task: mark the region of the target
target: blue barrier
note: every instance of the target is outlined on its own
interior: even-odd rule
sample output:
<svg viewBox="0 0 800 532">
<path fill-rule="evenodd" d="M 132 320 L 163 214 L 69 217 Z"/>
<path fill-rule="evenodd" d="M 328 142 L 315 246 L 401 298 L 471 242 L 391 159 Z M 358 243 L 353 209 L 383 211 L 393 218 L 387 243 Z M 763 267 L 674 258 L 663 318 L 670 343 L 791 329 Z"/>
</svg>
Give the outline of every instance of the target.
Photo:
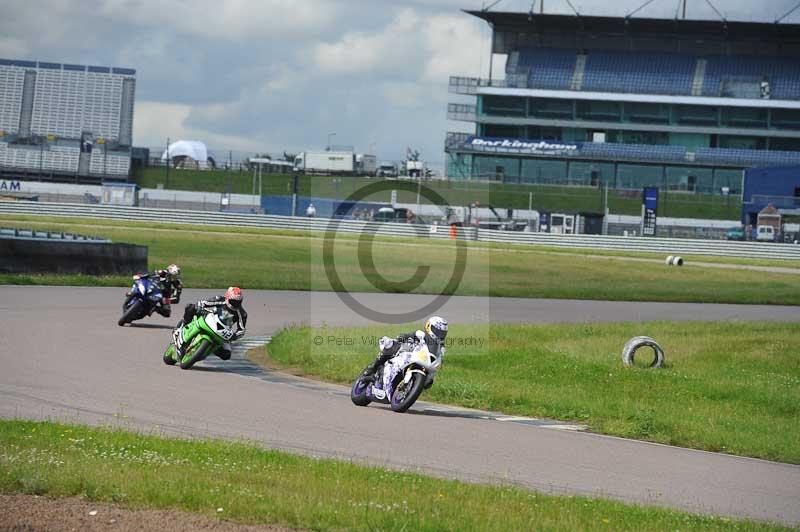
<svg viewBox="0 0 800 532">
<path fill-rule="evenodd" d="M 390 205 L 385 203 L 365 202 L 353 202 L 314 197 L 298 196 L 295 215 L 304 216 L 309 205 L 313 203 L 316 209 L 316 214 L 318 218 L 345 217 L 352 217 L 354 211 L 374 211 L 376 214 L 379 209 Z M 292 196 L 261 196 L 261 206 L 265 214 L 271 215 L 292 216 Z"/>
</svg>

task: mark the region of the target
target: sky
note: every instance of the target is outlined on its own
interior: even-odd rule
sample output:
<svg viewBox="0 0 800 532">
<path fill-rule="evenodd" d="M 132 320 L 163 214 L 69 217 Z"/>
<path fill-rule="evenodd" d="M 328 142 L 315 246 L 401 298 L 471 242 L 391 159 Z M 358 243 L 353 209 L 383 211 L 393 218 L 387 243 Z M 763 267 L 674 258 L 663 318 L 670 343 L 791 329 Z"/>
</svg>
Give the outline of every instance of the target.
<svg viewBox="0 0 800 532">
<path fill-rule="evenodd" d="M 420 151 L 425 161 L 441 169 L 445 131 L 469 131 L 469 124 L 446 121 L 446 103 L 468 101 L 447 92 L 448 76 L 488 76 L 490 30 L 486 24 L 460 10 L 481 8 L 484 3 L 474 0 L 164 0 L 97 0 L 89 4 L 75 0 L 5 0 L 0 19 L 0 57 L 135 68 L 137 73 L 133 144 L 148 147 L 164 146 L 167 138 L 201 140 L 217 153 L 229 150 L 265 153 L 324 149 L 330 136 L 333 144 L 352 146 L 359 152 L 376 153 L 381 159 L 402 160 L 408 146 Z M 774 21 L 799 0 L 711 0 L 729 20 Z M 582 14 L 622 16 L 639 6 L 645 0 L 571 0 Z M 673 18 L 678 0 L 654 0 L 636 16 Z M 705 0 L 689 0 L 688 18 L 717 18 Z M 529 11 L 529 1 L 501 0 L 493 11 Z M 545 13 L 572 13 L 565 0 L 545 0 Z M 800 22 L 798 11 L 786 21 Z"/>
</svg>

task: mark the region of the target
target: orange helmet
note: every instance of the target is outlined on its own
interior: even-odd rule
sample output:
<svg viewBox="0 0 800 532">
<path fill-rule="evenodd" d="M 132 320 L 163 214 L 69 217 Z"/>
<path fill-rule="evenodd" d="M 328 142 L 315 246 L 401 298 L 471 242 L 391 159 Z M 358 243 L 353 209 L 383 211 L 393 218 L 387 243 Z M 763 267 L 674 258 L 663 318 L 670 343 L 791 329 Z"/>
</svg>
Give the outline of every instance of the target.
<svg viewBox="0 0 800 532">
<path fill-rule="evenodd" d="M 229 287 L 224 295 L 226 303 L 228 307 L 236 309 L 241 307 L 243 299 L 243 294 L 241 288 L 237 287 Z"/>
</svg>

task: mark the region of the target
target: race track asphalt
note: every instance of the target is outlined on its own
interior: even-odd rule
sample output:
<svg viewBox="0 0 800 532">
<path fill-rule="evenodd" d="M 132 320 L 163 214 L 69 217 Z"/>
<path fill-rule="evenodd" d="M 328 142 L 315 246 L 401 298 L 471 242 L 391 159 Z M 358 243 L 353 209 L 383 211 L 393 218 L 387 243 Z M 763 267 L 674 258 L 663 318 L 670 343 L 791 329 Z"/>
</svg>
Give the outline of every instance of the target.
<svg viewBox="0 0 800 532">
<path fill-rule="evenodd" d="M 800 525 L 800 466 L 670 447 L 531 424 L 493 420 L 464 411 L 429 408 L 422 404 L 403 416 L 380 407 L 358 408 L 351 404 L 344 388 L 266 372 L 243 360 L 202 365 L 191 371 L 165 366 L 160 359 L 175 321 L 153 316 L 137 326 L 118 328 L 122 290 L 113 288 L 28 287 L 1 286 L 0 293 L 0 417 L 42 419 L 98 425 L 114 425 L 168 435 L 245 439 L 271 447 L 317 456 L 335 457 L 470 481 L 511 483 L 550 493 L 597 496 L 713 514 Z M 798 307 L 601 302 L 453 297 L 440 312 L 454 322 L 563 322 L 725 319 L 800 321 Z M 270 334 L 289 323 L 345 325 L 370 323 L 345 307 L 333 293 L 247 291 L 248 335 Z M 358 296 L 364 303 L 395 311 L 412 310 L 430 300 L 430 296 L 365 294 Z M 214 292 L 187 290 L 183 299 L 189 302 Z"/>
</svg>

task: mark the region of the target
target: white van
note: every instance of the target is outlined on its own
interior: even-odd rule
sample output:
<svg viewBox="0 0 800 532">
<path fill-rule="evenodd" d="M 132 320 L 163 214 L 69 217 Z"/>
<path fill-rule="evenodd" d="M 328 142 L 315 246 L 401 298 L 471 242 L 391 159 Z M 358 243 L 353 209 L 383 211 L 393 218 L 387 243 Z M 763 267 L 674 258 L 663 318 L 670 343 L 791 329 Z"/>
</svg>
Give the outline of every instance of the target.
<svg viewBox="0 0 800 532">
<path fill-rule="evenodd" d="M 757 228 L 756 241 L 775 241 L 775 231 L 773 226 L 767 225 L 759 225 Z"/>
</svg>

